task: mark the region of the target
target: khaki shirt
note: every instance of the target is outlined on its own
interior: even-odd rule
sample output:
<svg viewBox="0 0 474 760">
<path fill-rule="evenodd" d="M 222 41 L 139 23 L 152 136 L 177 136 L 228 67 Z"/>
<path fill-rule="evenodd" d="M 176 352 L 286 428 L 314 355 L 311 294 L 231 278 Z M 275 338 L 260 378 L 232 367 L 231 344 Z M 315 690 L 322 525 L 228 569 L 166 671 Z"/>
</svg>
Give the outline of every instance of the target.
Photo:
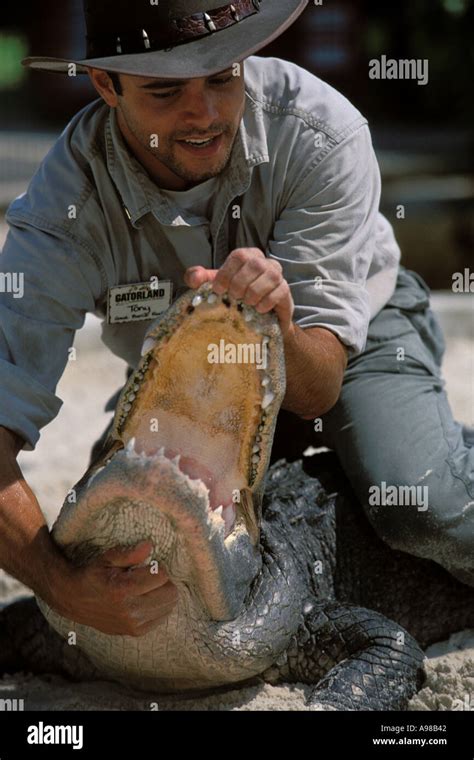
<svg viewBox="0 0 474 760">
<path fill-rule="evenodd" d="M 390 223 L 379 213 L 380 175 L 366 119 L 337 91 L 299 66 L 279 59 L 253 56 L 245 61 L 246 106 L 228 165 L 218 177 L 208 221 L 179 206 L 163 194 L 137 160 L 129 153 L 118 128 L 115 111 L 99 99 L 86 106 L 70 121 L 37 170 L 26 192 L 12 202 L 5 216 L 10 227 L 0 262 L 0 272 L 24 274 L 24 291 L 20 298 L 11 292 L 0 292 L 0 424 L 23 436 L 29 450 L 35 446 L 41 429 L 56 416 L 62 403 L 54 392 L 67 362 L 75 331 L 83 325 L 87 311 L 103 318 L 102 338 L 111 350 L 134 367 L 139 362 L 141 343 L 150 321 L 108 324 L 105 315 L 109 287 L 146 281 L 155 276 L 173 282 L 173 300 L 187 289 L 182 278 L 187 267 L 198 263 L 218 269 L 229 253 L 229 220 L 237 196 L 242 196 L 235 246 L 256 247 L 281 263 L 295 303 L 294 322 L 303 328 L 319 325 L 333 331 L 354 355 L 364 349 L 369 321 L 384 305 L 394 292 L 400 254 Z"/>
</svg>

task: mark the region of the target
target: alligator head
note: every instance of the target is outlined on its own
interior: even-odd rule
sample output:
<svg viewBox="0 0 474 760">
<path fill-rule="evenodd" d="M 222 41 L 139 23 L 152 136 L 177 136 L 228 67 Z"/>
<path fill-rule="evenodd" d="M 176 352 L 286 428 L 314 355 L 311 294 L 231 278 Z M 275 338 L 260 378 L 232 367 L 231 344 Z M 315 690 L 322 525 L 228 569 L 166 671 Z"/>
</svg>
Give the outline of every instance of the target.
<svg viewBox="0 0 474 760">
<path fill-rule="evenodd" d="M 132 546 L 142 540 L 151 539 L 154 548 L 148 562 L 162 563 L 178 591 L 177 611 L 168 617 L 165 635 L 162 626 L 141 638 L 174 636 L 179 636 L 177 621 L 181 616 L 207 626 L 204 639 L 212 622 L 237 620 L 243 612 L 251 585 L 261 570 L 262 561 L 259 543 L 260 510 L 265 476 L 269 461 L 277 415 L 285 390 L 285 369 L 282 337 L 275 313 L 260 314 L 240 301 L 213 293 L 209 282 L 195 290 L 185 292 L 148 331 L 142 349 L 142 359 L 121 393 L 105 453 L 93 464 L 67 498 L 53 529 L 53 537 L 72 561 L 82 565 L 114 546 Z M 81 633 L 79 645 L 100 665 L 107 665 L 108 639 L 127 639 L 131 637 L 109 637 L 93 629 L 63 619 L 39 599 L 39 605 L 51 624 L 64 636 L 73 629 Z M 193 679 L 174 678 L 174 683 L 184 686 Z"/>
</svg>

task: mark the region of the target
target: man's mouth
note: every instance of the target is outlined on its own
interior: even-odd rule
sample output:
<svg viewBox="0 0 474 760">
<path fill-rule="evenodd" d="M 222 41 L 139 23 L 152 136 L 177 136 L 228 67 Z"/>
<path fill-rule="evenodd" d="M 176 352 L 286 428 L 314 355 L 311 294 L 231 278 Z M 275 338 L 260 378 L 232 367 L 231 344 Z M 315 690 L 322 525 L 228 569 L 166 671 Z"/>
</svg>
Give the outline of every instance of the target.
<svg viewBox="0 0 474 760">
<path fill-rule="evenodd" d="M 203 155 L 210 155 L 218 150 L 222 142 L 222 132 L 221 134 L 205 138 L 187 138 L 177 141 L 184 149 L 195 154 L 199 153 Z"/>
</svg>

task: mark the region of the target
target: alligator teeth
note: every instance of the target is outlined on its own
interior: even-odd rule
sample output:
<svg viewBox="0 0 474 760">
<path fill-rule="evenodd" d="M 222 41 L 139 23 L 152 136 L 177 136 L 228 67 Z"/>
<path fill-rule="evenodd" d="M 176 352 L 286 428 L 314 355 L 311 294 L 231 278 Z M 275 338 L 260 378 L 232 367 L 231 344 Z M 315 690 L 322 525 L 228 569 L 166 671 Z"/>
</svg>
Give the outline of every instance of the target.
<svg viewBox="0 0 474 760">
<path fill-rule="evenodd" d="M 131 437 L 133 438 L 130 438 L 125 448 L 125 452 L 128 454 L 135 453 L 135 441 L 136 441 L 135 437 Z"/>
<path fill-rule="evenodd" d="M 197 294 L 192 300 L 191 302 L 193 306 L 197 306 L 201 304 L 203 299 L 201 295 Z"/>
<path fill-rule="evenodd" d="M 235 505 L 231 504 L 223 508 L 223 514 L 222 514 L 225 524 L 225 536 L 227 536 L 232 530 L 234 526 L 235 522 L 236 514 Z"/>
<path fill-rule="evenodd" d="M 178 468 L 179 466 L 180 461 L 181 457 L 181 454 L 177 454 L 172 460 L 173 464 L 175 464 Z"/>
<path fill-rule="evenodd" d="M 269 385 L 270 381 L 270 379 L 268 376 L 264 376 L 262 379 L 261 384 L 262 386 L 266 386 Z"/>
<path fill-rule="evenodd" d="M 144 340 L 141 351 L 141 355 L 142 357 L 146 355 L 149 351 L 153 349 L 157 342 L 154 338 L 149 337 Z"/>
<path fill-rule="evenodd" d="M 261 405 L 262 409 L 266 409 L 274 399 L 275 398 L 275 394 L 271 391 L 267 391 L 264 396 L 262 400 Z"/>
<path fill-rule="evenodd" d="M 246 311 L 244 315 L 244 320 L 247 322 L 251 321 L 253 317 L 252 313 L 250 311 Z"/>
<path fill-rule="evenodd" d="M 98 474 L 104 470 L 106 465 L 102 465 L 104 466 L 99 467 L 91 476 L 88 481 L 87 484 L 86 488 L 89 488 L 90 485 L 94 479 Z"/>
<path fill-rule="evenodd" d="M 223 505 L 221 505 L 212 511 L 216 514 L 223 519 Z"/>
<path fill-rule="evenodd" d="M 212 304 L 213 303 L 218 300 L 216 299 L 218 298 L 217 294 L 213 293 L 210 293 L 207 298 L 207 302 Z"/>
<path fill-rule="evenodd" d="M 255 454 L 259 452 L 260 451 L 260 447 L 256 444 L 255 444 L 252 449 L 252 453 Z"/>
<path fill-rule="evenodd" d="M 125 403 L 123 406 L 123 410 L 126 412 L 130 411 L 131 407 L 132 409 L 132 404 L 130 403 Z"/>
</svg>

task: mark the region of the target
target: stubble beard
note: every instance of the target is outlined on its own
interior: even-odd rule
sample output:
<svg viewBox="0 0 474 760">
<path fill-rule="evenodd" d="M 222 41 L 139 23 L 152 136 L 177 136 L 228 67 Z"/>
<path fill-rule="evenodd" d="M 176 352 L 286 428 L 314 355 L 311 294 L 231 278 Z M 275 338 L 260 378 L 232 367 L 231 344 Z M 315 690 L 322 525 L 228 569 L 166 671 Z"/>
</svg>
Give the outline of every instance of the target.
<svg viewBox="0 0 474 760">
<path fill-rule="evenodd" d="M 123 107 L 119 107 L 123 118 L 129 130 L 144 149 L 176 175 L 185 181 L 197 183 L 203 182 L 221 174 L 229 162 L 238 129 L 234 130 L 228 126 L 221 130 L 224 143 L 221 147 L 222 157 L 208 158 L 206 164 L 215 161 L 211 169 L 208 165 L 205 170 L 192 170 L 183 157 L 182 161 L 175 153 L 180 150 L 174 138 L 160 139 L 158 134 L 158 147 L 152 146 L 150 134 L 145 133 L 141 127 L 133 120 Z"/>
</svg>

